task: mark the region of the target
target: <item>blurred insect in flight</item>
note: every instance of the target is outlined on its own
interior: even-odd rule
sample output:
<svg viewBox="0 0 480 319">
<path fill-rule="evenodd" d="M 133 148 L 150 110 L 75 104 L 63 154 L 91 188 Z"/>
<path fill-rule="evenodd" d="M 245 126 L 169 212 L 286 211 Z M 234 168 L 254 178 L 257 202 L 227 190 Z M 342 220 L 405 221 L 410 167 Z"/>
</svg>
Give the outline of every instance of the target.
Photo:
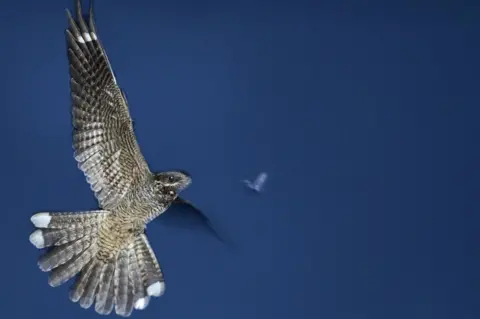
<svg viewBox="0 0 480 319">
<path fill-rule="evenodd" d="M 254 181 L 247 180 L 243 180 L 244 184 L 249 188 L 257 192 L 258 193 L 262 191 L 266 182 L 268 176 L 267 173 L 263 172 L 261 173 L 260 173 Z"/>
</svg>

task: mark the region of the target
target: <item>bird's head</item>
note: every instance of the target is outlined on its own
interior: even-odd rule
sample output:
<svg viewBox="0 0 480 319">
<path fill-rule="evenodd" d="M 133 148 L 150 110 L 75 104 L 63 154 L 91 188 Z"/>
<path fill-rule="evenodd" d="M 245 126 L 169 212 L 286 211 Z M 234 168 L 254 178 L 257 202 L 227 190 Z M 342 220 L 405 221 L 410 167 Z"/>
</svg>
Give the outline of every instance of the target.
<svg viewBox="0 0 480 319">
<path fill-rule="evenodd" d="M 161 193 L 168 196 L 173 196 L 172 200 L 177 196 L 179 192 L 180 192 L 190 185 L 192 180 L 189 174 L 186 171 L 176 170 L 174 171 L 167 171 L 163 172 L 155 173 L 154 177 L 156 185 Z"/>
</svg>

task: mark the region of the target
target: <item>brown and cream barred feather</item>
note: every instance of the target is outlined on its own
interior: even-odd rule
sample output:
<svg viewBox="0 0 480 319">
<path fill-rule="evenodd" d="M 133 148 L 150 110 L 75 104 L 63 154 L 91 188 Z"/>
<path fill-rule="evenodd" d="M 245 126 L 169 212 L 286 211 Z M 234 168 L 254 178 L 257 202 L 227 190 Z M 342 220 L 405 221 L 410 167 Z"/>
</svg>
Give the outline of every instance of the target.
<svg viewBox="0 0 480 319">
<path fill-rule="evenodd" d="M 95 27 L 92 7 L 90 7 L 88 27 L 83 17 L 80 1 L 76 0 L 76 21 L 67 9 L 69 28 L 66 30 L 71 89 L 73 126 L 74 126 L 73 145 L 78 166 L 84 173 L 102 208 L 109 209 L 115 208 L 130 190 L 143 183 L 150 177 L 151 173 L 145 160 L 141 153 L 135 137 L 127 103 L 121 90 L 117 84 L 114 74 L 105 51 L 98 38 Z"/>
</svg>

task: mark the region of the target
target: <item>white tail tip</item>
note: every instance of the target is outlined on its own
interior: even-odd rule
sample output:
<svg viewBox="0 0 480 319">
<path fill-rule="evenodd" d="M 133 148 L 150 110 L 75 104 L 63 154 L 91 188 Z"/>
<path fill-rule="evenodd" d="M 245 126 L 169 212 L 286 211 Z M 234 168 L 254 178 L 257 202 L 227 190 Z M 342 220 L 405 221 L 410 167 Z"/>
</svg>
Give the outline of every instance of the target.
<svg viewBox="0 0 480 319">
<path fill-rule="evenodd" d="M 149 296 L 153 296 L 157 297 L 162 295 L 164 293 L 165 289 L 165 284 L 162 282 L 156 282 L 152 284 L 147 288 L 147 293 Z"/>
<path fill-rule="evenodd" d="M 150 298 L 149 296 L 145 296 L 147 297 L 139 298 L 136 302 L 135 301 L 134 308 L 138 310 L 142 310 L 146 308 L 148 306 Z"/>
<path fill-rule="evenodd" d="M 52 218 L 49 213 L 37 213 L 31 217 L 31 222 L 38 228 L 47 228 Z"/>
<path fill-rule="evenodd" d="M 42 232 L 42 230 L 38 229 L 32 233 L 29 238 L 30 242 L 37 248 L 39 249 L 44 248 L 44 240 Z"/>
</svg>

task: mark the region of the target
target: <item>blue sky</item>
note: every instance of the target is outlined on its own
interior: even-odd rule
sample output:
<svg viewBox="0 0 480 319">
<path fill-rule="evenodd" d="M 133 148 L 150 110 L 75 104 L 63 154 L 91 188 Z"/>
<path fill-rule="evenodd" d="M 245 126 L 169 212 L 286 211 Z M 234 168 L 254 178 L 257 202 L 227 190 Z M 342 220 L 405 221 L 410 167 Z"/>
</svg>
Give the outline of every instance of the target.
<svg viewBox="0 0 480 319">
<path fill-rule="evenodd" d="M 185 169 L 193 175 L 193 184 L 183 195 L 200 207 L 239 248 L 233 251 L 198 229 L 177 228 L 155 220 L 147 227 L 150 240 L 165 273 L 167 293 L 133 316 L 140 318 L 202 318 L 217 319 L 264 318 L 386 319 L 463 319 L 478 318 L 479 261 L 478 146 L 479 87 L 480 19 L 479 6 L 427 4 L 379 6 L 373 2 L 367 6 L 286 0 L 281 2 L 225 1 L 145 1 L 102 0 L 95 3 L 97 26 L 120 85 L 126 91 L 140 146 L 152 170 Z M 2 132 L 3 201 L 2 264 L 4 294 L 0 302 L 7 317 L 98 318 L 93 309 L 86 311 L 68 300 L 68 284 L 55 289 L 48 286 L 47 277 L 35 264 L 40 253 L 29 242 L 30 216 L 37 211 L 76 211 L 96 208 L 96 202 L 72 156 L 69 87 L 64 31 L 67 26 L 64 10 L 74 1 L 27 1 L 7 1 L 0 5 L 3 119 Z M 255 177 L 262 170 L 271 175 L 263 195 L 247 192 L 239 180 Z"/>
</svg>

